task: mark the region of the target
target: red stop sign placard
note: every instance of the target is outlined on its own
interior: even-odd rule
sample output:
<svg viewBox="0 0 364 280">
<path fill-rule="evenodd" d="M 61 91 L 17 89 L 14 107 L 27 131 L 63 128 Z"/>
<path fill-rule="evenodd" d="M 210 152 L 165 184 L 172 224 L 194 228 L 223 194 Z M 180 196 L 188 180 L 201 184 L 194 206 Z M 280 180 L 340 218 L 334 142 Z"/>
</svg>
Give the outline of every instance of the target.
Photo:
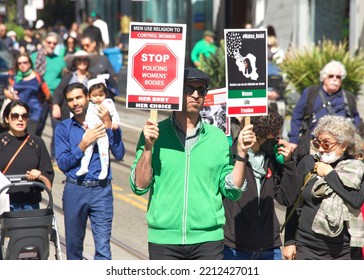
<svg viewBox="0 0 364 280">
<path fill-rule="evenodd" d="M 167 45 L 163 44 L 150 44 L 146 43 L 132 58 L 133 63 L 131 77 L 146 91 L 164 91 L 177 77 L 178 57 L 171 51 Z"/>
</svg>

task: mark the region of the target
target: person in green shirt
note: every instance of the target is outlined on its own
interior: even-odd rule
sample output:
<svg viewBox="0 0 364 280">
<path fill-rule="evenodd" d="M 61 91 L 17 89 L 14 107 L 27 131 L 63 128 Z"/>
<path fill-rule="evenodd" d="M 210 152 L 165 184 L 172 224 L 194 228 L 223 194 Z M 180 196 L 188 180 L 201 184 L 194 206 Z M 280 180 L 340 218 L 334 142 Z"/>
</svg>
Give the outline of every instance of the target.
<svg viewBox="0 0 364 280">
<path fill-rule="evenodd" d="M 61 81 L 62 77 L 63 70 L 66 65 L 63 57 L 61 57 L 55 54 L 54 51 L 58 42 L 58 34 L 54 32 L 49 32 L 42 43 L 42 48 L 35 52 L 31 54 L 31 59 L 36 71 L 41 75 L 42 75 L 48 86 L 52 97 L 55 90 Z M 50 105 L 45 101 L 42 110 L 42 114 L 35 134 L 38 136 L 41 136 L 46 123 L 47 117 L 49 113 L 52 117 Z M 51 157 L 54 161 L 54 141 L 52 135 L 51 152 Z M 59 121 L 51 117 L 52 126 L 53 130 L 54 130 Z"/>
<path fill-rule="evenodd" d="M 149 193 L 148 210 L 146 216 L 148 227 L 148 239 L 149 259 L 154 260 L 218 260 L 223 259 L 223 230 L 225 222 L 225 215 L 222 203 L 223 198 L 238 200 L 244 191 L 241 187 L 244 183 L 248 149 L 254 145 L 256 140 L 252 125 L 245 126 L 239 133 L 238 140 L 238 152 L 234 163 L 229 145 L 225 135 L 219 128 L 203 122 L 200 113 L 208 91 L 209 79 L 207 74 L 193 67 L 187 67 L 184 72 L 183 101 L 182 111 L 174 111 L 170 117 L 158 123 L 152 119 L 147 120 L 139 139 L 136 151 L 136 157 L 131 169 L 129 180 L 131 188 L 136 195 L 143 195 Z"/>
<path fill-rule="evenodd" d="M 200 60 L 200 54 L 201 54 L 208 58 L 209 57 L 216 52 L 217 48 L 217 47 L 214 43 L 215 33 L 209 30 L 206 30 L 203 35 L 203 38 L 196 43 L 193 48 L 191 52 L 191 59 L 195 66 L 199 67 L 200 63 L 199 58 Z"/>
</svg>

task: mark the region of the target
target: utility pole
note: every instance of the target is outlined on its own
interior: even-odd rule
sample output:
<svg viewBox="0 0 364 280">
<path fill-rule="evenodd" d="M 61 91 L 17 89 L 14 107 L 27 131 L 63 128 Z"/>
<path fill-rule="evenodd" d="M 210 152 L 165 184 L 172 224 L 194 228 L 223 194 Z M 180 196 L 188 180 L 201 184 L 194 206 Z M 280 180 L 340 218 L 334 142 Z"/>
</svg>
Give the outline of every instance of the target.
<svg viewBox="0 0 364 280">
<path fill-rule="evenodd" d="M 82 24 L 81 23 L 83 20 L 81 16 L 81 11 L 83 11 L 85 7 L 85 0 L 69 0 L 75 2 L 75 20 L 78 24 Z"/>
<path fill-rule="evenodd" d="M 16 20 L 17 24 L 22 25 L 24 25 L 25 21 L 24 12 L 24 0 L 17 0 L 17 15 Z"/>
</svg>

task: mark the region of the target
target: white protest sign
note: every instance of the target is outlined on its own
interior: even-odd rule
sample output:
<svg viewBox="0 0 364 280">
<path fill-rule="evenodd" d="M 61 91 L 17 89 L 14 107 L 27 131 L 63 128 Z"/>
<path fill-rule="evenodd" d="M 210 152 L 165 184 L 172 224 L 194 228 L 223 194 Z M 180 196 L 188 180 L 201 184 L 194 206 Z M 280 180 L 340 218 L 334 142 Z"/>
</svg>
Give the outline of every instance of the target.
<svg viewBox="0 0 364 280">
<path fill-rule="evenodd" d="M 143 23 L 131 22 L 130 26 L 128 64 L 127 95 L 127 99 L 126 108 L 131 109 L 168 110 L 182 111 L 184 70 L 186 30 L 186 24 L 169 24 Z"/>
<path fill-rule="evenodd" d="M 202 120 L 207 123 L 211 124 L 219 128 L 228 136 L 230 135 L 230 118 L 226 116 L 226 88 L 220 88 L 218 89 L 209 90 L 207 95 L 206 95 L 203 107 L 200 113 Z"/>
</svg>

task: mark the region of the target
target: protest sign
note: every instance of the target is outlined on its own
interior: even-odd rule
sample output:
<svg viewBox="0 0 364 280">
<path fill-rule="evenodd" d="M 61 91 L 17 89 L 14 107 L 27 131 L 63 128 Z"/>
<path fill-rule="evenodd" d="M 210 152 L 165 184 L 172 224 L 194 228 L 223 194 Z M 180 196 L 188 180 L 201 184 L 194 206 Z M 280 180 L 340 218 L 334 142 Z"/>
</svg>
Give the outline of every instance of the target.
<svg viewBox="0 0 364 280">
<path fill-rule="evenodd" d="M 169 110 L 182 111 L 183 80 L 185 55 L 185 44 L 186 24 L 170 24 L 142 23 L 130 22 L 130 29 L 128 63 L 127 96 L 126 108 L 131 109 Z"/>
<path fill-rule="evenodd" d="M 226 88 L 221 88 L 219 89 L 209 90 L 208 94 L 206 95 L 204 105 L 200 113 L 202 120 L 207 123 L 211 124 L 219 128 L 228 136 L 230 135 L 230 119 L 226 115 Z"/>
<path fill-rule="evenodd" d="M 250 29 L 226 29 L 224 35 L 225 35 L 226 61 L 227 112 L 227 116 L 245 116 L 266 115 L 268 107 L 267 88 L 267 61 L 266 30 Z"/>
</svg>

